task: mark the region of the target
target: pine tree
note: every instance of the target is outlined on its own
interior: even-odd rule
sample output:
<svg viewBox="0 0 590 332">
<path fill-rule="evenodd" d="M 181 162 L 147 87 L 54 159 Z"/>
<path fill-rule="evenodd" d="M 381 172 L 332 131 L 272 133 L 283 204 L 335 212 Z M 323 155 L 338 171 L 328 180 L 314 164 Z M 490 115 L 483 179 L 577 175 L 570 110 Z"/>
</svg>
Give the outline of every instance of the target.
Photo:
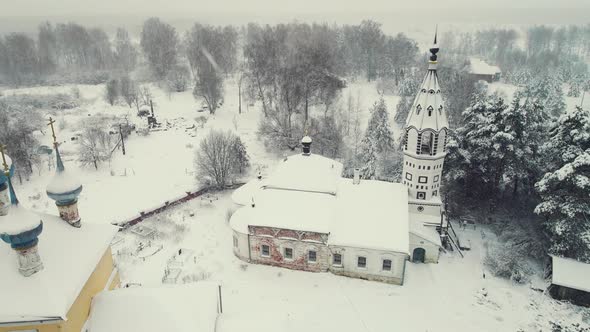
<svg viewBox="0 0 590 332">
<path fill-rule="evenodd" d="M 360 160 L 362 160 L 363 166 L 361 170 L 364 178 L 375 178 L 379 176 L 378 171 L 378 162 L 382 155 L 390 151 L 394 148 L 394 144 L 393 133 L 390 126 L 389 115 L 384 99 L 382 98 L 375 103 L 371 111 L 371 116 L 369 120 L 365 136 L 361 142 L 361 155 Z"/>
<path fill-rule="evenodd" d="M 536 185 L 536 189 L 541 196 L 542 201 L 535 209 L 536 213 L 545 216 L 546 220 L 545 224 L 551 239 L 551 246 L 550 251 L 554 254 L 577 259 L 590 263 L 590 114 L 578 106 L 574 111 L 561 116 L 556 125 L 551 132 L 551 137 L 546 146 L 550 156 L 549 166 L 551 168 Z"/>
</svg>

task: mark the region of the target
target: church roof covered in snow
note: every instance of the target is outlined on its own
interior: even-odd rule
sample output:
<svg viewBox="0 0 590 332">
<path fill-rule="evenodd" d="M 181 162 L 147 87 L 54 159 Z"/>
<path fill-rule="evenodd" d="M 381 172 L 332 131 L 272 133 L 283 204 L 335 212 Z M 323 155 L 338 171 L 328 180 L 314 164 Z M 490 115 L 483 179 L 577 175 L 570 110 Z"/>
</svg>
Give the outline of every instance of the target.
<svg viewBox="0 0 590 332">
<path fill-rule="evenodd" d="M 574 259 L 567 258 L 556 256 L 552 256 L 552 270 L 553 268 L 552 281 L 553 284 L 583 291 L 590 292 L 590 264 L 581 262 Z"/>
<path fill-rule="evenodd" d="M 352 179 L 341 178 L 342 163 L 314 154 L 307 156 L 298 155 L 289 157 L 284 165 L 288 165 L 277 170 L 278 175 L 272 174 L 265 183 L 280 183 L 275 179 L 280 179 L 283 186 L 273 186 L 267 185 L 260 189 L 261 180 L 255 179 L 248 183 L 246 188 L 234 199 L 242 197 L 241 201 L 249 202 L 233 214 L 229 224 L 236 231 L 244 234 L 248 234 L 248 226 L 260 226 L 322 233 L 329 234 L 329 244 L 409 253 L 408 204 L 407 188 L 401 184 L 370 180 L 363 180 L 357 185 L 353 184 Z M 321 183 L 311 183 L 310 179 L 315 179 Z M 322 177 L 317 178 L 317 173 L 322 173 Z M 287 164 L 290 159 L 293 163 Z"/>
<path fill-rule="evenodd" d="M 266 189 L 258 192 L 254 199 L 254 208 L 249 204 L 237 210 L 231 218 L 231 225 L 233 229 L 241 233 L 248 234 L 248 226 L 254 226 L 273 227 L 286 229 L 306 231 L 322 233 L 329 233 L 331 229 L 331 225 L 334 218 L 335 208 L 335 197 L 331 195 L 321 193 L 271 189 Z"/>
<path fill-rule="evenodd" d="M 447 118 L 447 114 L 438 80 L 437 69 L 437 57 L 438 47 L 435 40 L 434 46 L 430 50 L 432 54 L 430 58 L 428 71 L 421 85 L 410 110 L 406 122 L 406 128 L 413 127 L 420 131 L 424 129 L 429 128 L 439 131 L 444 128 L 448 128 L 449 126 Z"/>
<path fill-rule="evenodd" d="M 89 332 L 127 332 L 131 331 L 154 332 L 168 331 L 183 332 L 216 332 L 216 322 L 219 314 L 218 285 L 210 282 L 200 282 L 191 284 L 174 286 L 123 288 L 100 293 L 93 300 L 91 313 L 87 327 Z"/>
<path fill-rule="evenodd" d="M 495 75 L 501 73 L 501 69 L 497 66 L 490 65 L 484 61 L 480 59 L 476 58 L 470 58 L 469 61 L 468 72 L 472 74 L 483 75 Z"/>
<path fill-rule="evenodd" d="M 415 235 L 420 237 L 438 246 L 443 247 L 440 239 L 440 235 L 436 229 L 434 225 L 440 224 L 440 217 L 435 216 L 427 214 L 410 213 L 409 218 L 410 232 Z"/>
<path fill-rule="evenodd" d="M 308 155 L 302 154 L 298 154 L 287 157 L 266 180 L 265 188 L 292 190 L 315 192 L 334 194 L 337 192 L 338 179 L 340 178 L 342 172 L 343 166 L 340 162 L 313 153 Z"/>
<path fill-rule="evenodd" d="M 329 244 L 379 250 L 388 250 L 405 253 L 409 252 L 408 205 L 408 198 L 407 189 L 403 184 L 371 180 L 363 180 L 357 185 L 353 184 L 353 180 L 342 178 L 340 182 L 340 189 L 337 195 L 336 214 L 332 224 Z"/>
<path fill-rule="evenodd" d="M 87 221 L 82 228 L 74 228 L 56 216 L 43 214 L 37 215 L 38 219 L 43 219 L 43 232 L 39 237 L 39 253 L 44 264 L 43 270 L 29 277 L 22 276 L 18 271 L 16 264 L 16 253 L 7 245 L 0 245 L 0 292 L 4 300 L 0 302 L 0 322 L 24 322 L 57 319 L 65 319 L 67 313 L 105 252 L 117 231 L 117 227 L 107 224 L 94 224 Z"/>
</svg>

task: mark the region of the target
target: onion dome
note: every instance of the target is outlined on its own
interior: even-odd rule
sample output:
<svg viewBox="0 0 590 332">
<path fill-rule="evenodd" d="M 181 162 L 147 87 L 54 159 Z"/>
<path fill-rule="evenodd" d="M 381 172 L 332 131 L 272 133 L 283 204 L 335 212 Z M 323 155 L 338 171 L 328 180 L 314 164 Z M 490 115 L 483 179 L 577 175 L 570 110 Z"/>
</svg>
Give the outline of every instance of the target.
<svg viewBox="0 0 590 332">
<path fill-rule="evenodd" d="M 411 108 L 406 123 L 406 128 L 414 127 L 419 131 L 426 129 L 431 129 L 437 132 L 448 127 L 447 115 L 442 93 L 439 85 L 437 71 L 437 54 L 439 50 L 435 33 L 434 43 L 430 50 L 430 58 L 428 71 L 422 83 Z"/>
<path fill-rule="evenodd" d="M 46 189 L 47 195 L 52 199 L 56 201 L 56 204 L 67 204 L 73 201 L 76 201 L 82 190 L 82 184 L 76 177 L 66 171 L 61 158 L 57 144 L 55 144 L 56 159 L 57 163 L 56 172 Z"/>
<path fill-rule="evenodd" d="M 53 125 L 55 122 L 50 116 L 48 125 L 51 127 L 53 140 L 54 149 L 56 153 L 56 173 L 46 189 L 48 197 L 56 201 L 56 205 L 61 206 L 70 205 L 77 202 L 77 199 L 82 190 L 82 186 L 80 182 L 77 178 L 66 172 L 59 150 L 54 128 Z"/>
<path fill-rule="evenodd" d="M 4 175 L 7 179 L 7 185 L 10 193 L 11 203 L 7 214 L 0 217 L 0 239 L 9 244 L 16 251 L 19 256 L 18 261 L 20 273 L 25 276 L 29 276 L 43 269 L 43 265 L 37 252 L 38 236 L 42 233 L 43 225 L 41 218 L 37 215 L 19 206 L 19 202 L 11 182 L 10 175 L 11 168 L 8 166 L 7 159 L 2 151 L 3 162 L 5 169 Z"/>
</svg>

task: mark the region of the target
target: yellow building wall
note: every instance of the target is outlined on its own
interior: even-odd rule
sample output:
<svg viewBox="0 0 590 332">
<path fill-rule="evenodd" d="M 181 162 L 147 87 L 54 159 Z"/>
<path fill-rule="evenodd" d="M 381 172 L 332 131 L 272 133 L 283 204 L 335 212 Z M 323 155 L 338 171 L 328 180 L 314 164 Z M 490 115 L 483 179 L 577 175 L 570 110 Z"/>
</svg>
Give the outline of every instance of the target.
<svg viewBox="0 0 590 332">
<path fill-rule="evenodd" d="M 7 332 L 27 330 L 33 330 L 37 329 L 40 332 L 80 332 L 89 315 L 92 297 L 106 288 L 111 290 L 119 286 L 120 279 L 118 273 L 114 277 L 111 281 L 110 285 L 106 286 L 114 269 L 113 261 L 110 246 L 106 251 L 70 309 L 67 315 L 68 320 L 54 324 L 22 326 L 4 327 L 0 327 L 0 332 Z"/>
</svg>

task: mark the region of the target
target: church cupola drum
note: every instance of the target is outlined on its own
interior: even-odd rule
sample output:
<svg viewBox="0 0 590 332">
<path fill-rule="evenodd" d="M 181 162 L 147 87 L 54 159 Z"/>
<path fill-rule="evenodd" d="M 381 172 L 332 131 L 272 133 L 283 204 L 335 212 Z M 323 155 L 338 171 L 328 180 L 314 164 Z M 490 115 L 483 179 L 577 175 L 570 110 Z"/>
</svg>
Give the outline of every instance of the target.
<svg viewBox="0 0 590 332">
<path fill-rule="evenodd" d="M 46 190 L 48 197 L 55 201 L 61 218 L 76 228 L 81 226 L 81 221 L 78 210 L 77 201 L 83 187 L 77 178 L 66 172 L 59 150 L 59 145 L 56 138 L 53 124 L 56 122 L 50 118 L 49 122 L 52 132 L 54 143 L 54 148 L 56 155 L 56 173 L 48 185 Z"/>
<path fill-rule="evenodd" d="M 442 172 L 449 127 L 442 93 L 439 84 L 437 72 L 437 54 L 439 50 L 435 33 L 434 43 L 430 50 L 428 70 L 412 105 L 405 125 L 403 143 L 404 158 L 402 182 L 406 185 L 409 191 L 410 209 L 415 208 L 420 212 L 425 211 L 434 214 L 440 214 L 441 201 L 440 196 L 440 189 Z"/>
</svg>

